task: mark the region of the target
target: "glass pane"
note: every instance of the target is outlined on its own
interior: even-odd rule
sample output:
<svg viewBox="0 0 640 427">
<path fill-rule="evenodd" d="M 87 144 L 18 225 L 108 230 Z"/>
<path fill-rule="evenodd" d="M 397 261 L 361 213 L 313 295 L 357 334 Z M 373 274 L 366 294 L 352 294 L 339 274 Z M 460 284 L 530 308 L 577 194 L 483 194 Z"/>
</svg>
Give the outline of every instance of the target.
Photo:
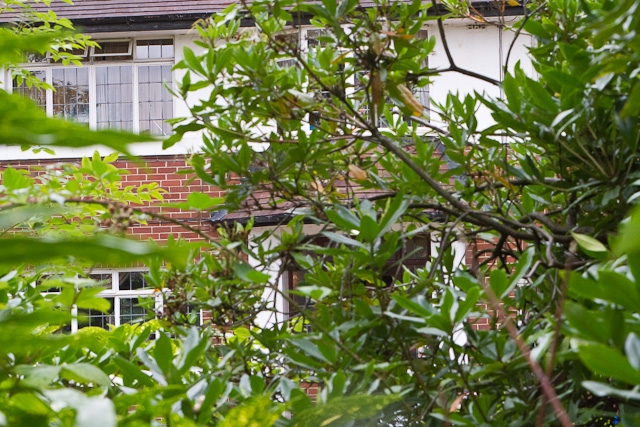
<svg viewBox="0 0 640 427">
<path fill-rule="evenodd" d="M 53 107 L 54 115 L 62 117 L 68 120 L 72 120 L 85 123 L 89 122 L 88 106 L 89 100 L 88 69 L 84 68 L 67 67 L 52 70 L 52 83 L 55 90 L 53 93 Z"/>
<path fill-rule="evenodd" d="M 24 81 L 18 86 L 17 80 L 14 80 L 13 85 L 13 92 L 21 95 L 30 99 L 36 103 L 39 107 L 45 107 L 46 103 L 46 91 L 37 89 L 34 87 L 29 87 L 28 82 Z M 34 71 L 30 72 L 31 76 L 44 83 L 46 77 L 44 69 L 39 71 Z"/>
<path fill-rule="evenodd" d="M 164 84 L 171 84 L 171 65 L 164 65 L 162 66 L 147 66 L 139 67 L 139 85 L 138 89 L 140 126 L 140 131 L 148 131 L 152 134 L 157 135 L 168 135 L 171 131 L 171 126 L 165 121 L 173 117 L 173 101 L 171 95 Z"/>
<path fill-rule="evenodd" d="M 145 281 L 144 277 L 144 273 L 140 272 L 119 272 L 119 290 L 132 290 L 143 289 L 147 287 L 146 279 Z"/>
<path fill-rule="evenodd" d="M 199 326 L 201 325 L 201 321 L 200 310 L 193 304 L 188 303 L 187 305 L 186 312 L 186 321 L 190 324 Z"/>
<path fill-rule="evenodd" d="M 138 40 L 136 46 L 136 59 L 149 59 L 172 58 L 174 57 L 173 39 L 159 39 L 157 40 Z"/>
<path fill-rule="evenodd" d="M 307 30 L 307 37 L 308 47 L 310 48 L 319 47 L 317 46 L 324 47 L 326 44 L 326 42 L 322 42 L 318 40 L 318 37 L 325 37 L 329 36 L 328 30 L 324 29 L 317 29 L 313 30 Z"/>
<path fill-rule="evenodd" d="M 99 42 L 100 46 L 95 48 L 94 53 L 95 56 L 106 55 L 125 55 L 129 53 L 130 45 L 130 41 L 123 41 L 111 42 L 105 41 L 103 42 Z"/>
<path fill-rule="evenodd" d="M 114 309 L 114 298 L 105 298 L 110 304 L 110 308 L 107 313 L 103 313 L 97 310 L 79 310 L 78 323 L 79 328 L 91 326 L 107 329 L 109 324 L 113 325 L 115 324 Z"/>
<path fill-rule="evenodd" d="M 111 85 L 120 83 L 120 68 L 122 67 L 108 67 L 107 70 L 108 80 L 108 84 L 112 84 Z"/>
<path fill-rule="evenodd" d="M 104 273 L 106 274 L 90 274 L 89 277 L 90 278 L 100 283 L 104 287 L 108 289 L 112 289 L 112 274 L 108 273 Z"/>
<path fill-rule="evenodd" d="M 148 45 L 142 45 L 139 41 L 136 47 L 136 59 L 148 59 L 149 57 L 149 49 Z"/>
<path fill-rule="evenodd" d="M 149 48 L 149 58 L 156 59 L 162 58 L 161 57 L 162 50 L 161 45 L 150 45 Z"/>
<path fill-rule="evenodd" d="M 149 67 L 149 82 L 155 83 L 156 82 L 161 83 L 162 81 L 162 67 L 158 66 L 151 66 L 153 67 Z"/>
<path fill-rule="evenodd" d="M 96 67 L 96 88 L 97 122 L 98 128 L 132 129 L 133 125 L 132 114 L 133 105 L 132 102 L 132 93 L 133 89 L 132 80 L 133 69 L 132 66 L 109 66 L 109 67 Z"/>
<path fill-rule="evenodd" d="M 174 47 L 171 40 L 168 41 L 172 43 L 170 44 L 163 44 L 162 47 L 162 57 L 165 58 L 173 58 L 174 56 Z"/>
<path fill-rule="evenodd" d="M 129 298 L 121 297 L 120 300 L 120 324 L 128 324 L 145 321 L 146 317 L 146 310 L 139 305 L 139 300 L 137 297 L 133 297 Z"/>
</svg>

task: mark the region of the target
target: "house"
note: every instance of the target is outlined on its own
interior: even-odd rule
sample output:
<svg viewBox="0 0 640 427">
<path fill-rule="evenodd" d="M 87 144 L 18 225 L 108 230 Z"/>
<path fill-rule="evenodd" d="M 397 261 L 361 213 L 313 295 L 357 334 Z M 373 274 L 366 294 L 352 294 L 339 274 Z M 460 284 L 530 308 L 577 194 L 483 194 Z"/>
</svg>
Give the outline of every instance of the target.
<svg viewBox="0 0 640 427">
<path fill-rule="evenodd" d="M 50 5 L 59 16 L 69 18 L 78 29 L 91 35 L 101 44 L 76 53 L 82 58 L 82 67 L 61 65 L 45 57 L 32 56 L 23 66 L 39 79 L 53 86 L 57 90 L 40 92 L 11 81 L 6 75 L 2 79 L 5 91 L 20 93 L 31 98 L 49 114 L 84 123 L 92 129 L 108 128 L 121 129 L 165 137 L 172 131 L 166 120 L 189 115 L 188 105 L 173 98 L 165 86 L 172 87 L 184 75 L 182 70 L 172 70 L 173 65 L 182 60 L 185 45 L 199 51 L 194 42 L 198 36 L 192 29 L 193 23 L 225 8 L 234 2 L 213 0 L 76 0 L 74 5 L 55 0 Z M 527 64 L 526 47 L 532 43 L 530 37 L 522 35 L 513 46 L 514 34 L 505 32 L 500 25 L 489 25 L 471 20 L 447 22 L 445 30 L 457 66 L 500 79 L 507 52 L 511 49 L 510 65 L 519 60 Z M 164 197 L 169 201 L 183 201 L 194 191 L 221 197 L 217 188 L 179 173 L 187 167 L 186 155 L 199 149 L 201 141 L 195 134 L 167 150 L 161 150 L 161 142 L 136 145 L 133 151 L 144 159 L 145 165 L 122 159 L 114 164 L 129 171 L 123 180 L 126 185 L 138 186 L 155 181 L 169 192 Z M 111 271 L 96 271 L 98 278 L 111 284 L 104 296 L 113 300 L 113 312 L 107 315 L 90 313 L 91 324 L 122 323 L 131 321 L 144 312 L 137 304 L 137 297 L 149 294 L 139 269 Z M 22 150 L 18 147 L 2 148 L 0 167 L 29 168 L 65 161 L 74 161 L 91 154 L 93 150 L 60 149 L 53 155 Z M 499 89 L 465 76 L 445 73 L 435 78 L 433 84 L 420 97 L 423 102 L 441 101 L 452 90 L 462 94 L 477 91 L 499 97 Z M 177 234 L 184 238 L 197 240 L 198 236 L 173 223 L 154 219 L 145 224 L 132 224 L 129 233 L 142 239 L 166 240 L 169 234 Z M 485 15 L 507 21 L 516 20 L 524 12 L 521 7 L 506 6 L 502 0 L 472 2 L 474 9 Z M 211 232 L 210 216 L 199 212 L 168 210 L 150 203 L 144 208 L 156 213 L 163 212 L 170 218 Z M 286 210 L 277 212 L 278 218 L 273 217 L 274 212 L 238 212 L 213 221 L 241 220 L 250 215 L 257 218 L 254 234 L 275 224 L 288 214 Z M 293 36 L 303 49 L 314 41 L 315 30 L 303 16 Z M 448 68 L 447 56 L 440 43 L 428 60 L 432 68 Z M 0 14 L 0 22 L 11 22 L 20 18 L 15 13 Z M 424 28 L 425 33 L 440 38 L 436 24 Z M 487 123 L 491 120 L 488 111 L 479 111 L 478 120 Z M 279 313 L 290 312 L 283 301 L 275 299 Z M 298 273 L 293 270 L 286 280 L 295 282 Z M 372 2 L 360 2 L 361 7 L 372 7 Z M 267 316 L 260 323 L 275 321 Z M 437 248 L 423 248 L 427 254 Z M 463 259 L 463 249 L 458 258 Z"/>
</svg>

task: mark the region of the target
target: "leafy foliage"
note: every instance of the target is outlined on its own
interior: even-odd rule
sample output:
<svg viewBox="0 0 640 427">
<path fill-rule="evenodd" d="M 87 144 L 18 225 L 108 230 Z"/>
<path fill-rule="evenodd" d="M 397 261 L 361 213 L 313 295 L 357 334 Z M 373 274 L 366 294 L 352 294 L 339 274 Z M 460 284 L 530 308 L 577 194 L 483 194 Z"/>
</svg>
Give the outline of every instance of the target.
<svg viewBox="0 0 640 427">
<path fill-rule="evenodd" d="M 166 248 L 106 234 L 123 234 L 130 221 L 145 221 L 149 214 L 128 205 L 162 198 L 162 191 L 151 184 L 138 191 L 121 185 L 122 172 L 113 166 L 115 155 L 46 169 L 38 178 L 11 166 L 3 171 L 0 224 L 3 234 L 0 257 L 0 424 L 76 426 L 207 425 L 235 426 L 600 425 L 619 420 L 634 426 L 640 381 L 640 332 L 637 319 L 640 213 L 633 213 L 638 183 L 638 2 L 553 0 L 529 6 L 531 12 L 511 29 L 535 35 L 538 44 L 529 51 L 538 75 L 528 76 L 519 64 L 507 69 L 501 82 L 455 65 L 434 71 L 424 61 L 437 42 L 419 37 L 423 26 L 431 23 L 448 51 L 447 33 L 435 3 L 380 2 L 378 8 L 361 9 L 356 1 L 301 3 L 285 0 L 236 5 L 198 24 L 200 52 L 186 49 L 177 69 L 186 71 L 175 95 L 196 101 L 191 117 L 176 121 L 176 134 L 165 141 L 167 147 L 189 132 L 202 132 L 204 152 L 190 157 L 195 176 L 226 191 L 223 201 L 197 193 L 175 207 L 208 210 L 222 202 L 225 209 L 290 209 L 293 214 L 277 226 L 262 229 L 251 222 L 220 227 L 217 237 L 195 247 L 171 240 Z M 109 310 L 98 284 L 83 277 L 99 262 L 125 266 L 134 260 L 149 266 L 148 282 L 163 295 L 164 307 L 154 320 L 105 330 L 88 327 L 72 335 L 61 333 L 79 309 Z M 85 146 L 97 141 L 124 152 L 136 136 L 106 131 L 97 133 L 43 116 L 35 106 L 1 92 L 8 113 L 0 119 L 4 144 Z M 484 94 L 450 95 L 429 115 L 413 93 L 441 73 L 459 73 L 501 87 L 505 99 L 491 99 Z M 60 51 L 59 29 L 69 24 L 53 17 L 46 26 L 14 31 L 0 43 L 1 66 L 19 62 L 23 52 Z M 303 15 L 320 33 L 315 44 L 300 50 L 291 22 Z M 424 264 L 411 269 L 403 263 L 419 250 L 413 242 L 426 235 L 437 249 Z M 464 2 L 447 1 L 452 17 L 480 18 Z M 278 283 L 293 270 L 305 272 L 295 291 L 285 291 Z M 489 108 L 495 122 L 483 128 L 475 116 L 479 108 Z M 207 310 L 211 323 L 197 327 L 192 308 Z M 461 265 L 465 245 L 469 263 Z M 240 28 L 249 18 L 255 28 Z M 313 401 L 304 390 L 319 392 Z"/>
</svg>

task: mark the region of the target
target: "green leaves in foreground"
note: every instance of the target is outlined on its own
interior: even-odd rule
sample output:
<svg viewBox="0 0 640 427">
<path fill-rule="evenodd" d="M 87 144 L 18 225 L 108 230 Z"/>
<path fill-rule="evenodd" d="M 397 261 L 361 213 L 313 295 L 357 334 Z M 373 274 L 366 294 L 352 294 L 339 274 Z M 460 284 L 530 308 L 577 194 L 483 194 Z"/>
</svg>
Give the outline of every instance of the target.
<svg viewBox="0 0 640 427">
<path fill-rule="evenodd" d="M 75 148 L 101 145 L 123 153 L 129 154 L 128 144 L 154 140 L 148 135 L 141 135 L 110 130 L 89 131 L 87 127 L 80 124 L 54 118 L 47 117 L 45 111 L 26 98 L 0 91 L 0 145 L 7 145 L 69 147 Z"/>
<path fill-rule="evenodd" d="M 6 265 L 33 264 L 49 262 L 58 259 L 66 259 L 73 258 L 99 264 L 103 266 L 124 266 L 153 258 L 162 258 L 178 266 L 184 266 L 188 257 L 188 249 L 175 247 L 163 248 L 151 242 L 141 242 L 108 235 L 99 235 L 82 239 L 65 239 L 37 238 L 17 236 L 0 239 L 0 265 Z"/>
<path fill-rule="evenodd" d="M 250 399 L 243 404 L 232 409 L 219 425 L 221 427 L 271 427 L 277 420 L 280 416 L 279 407 L 275 407 L 268 396 L 258 396 Z"/>
<path fill-rule="evenodd" d="M 330 426 L 334 427 L 341 426 L 353 421 L 362 420 L 375 416 L 388 405 L 398 400 L 399 396 L 391 395 L 379 396 L 359 395 L 341 397 L 324 404 L 314 406 L 295 414 L 292 420 L 292 427 L 321 427 Z M 269 427 L 275 424 L 282 412 L 283 406 L 274 406 L 270 398 L 266 396 L 258 396 L 250 399 L 243 404 L 231 410 L 221 423 L 219 427 Z"/>
<path fill-rule="evenodd" d="M 351 421 L 361 420 L 375 416 L 377 414 L 388 405 L 400 399 L 399 396 L 393 395 L 374 396 L 366 395 L 355 395 L 353 396 L 346 396 L 334 399 L 324 405 L 318 405 L 303 411 L 295 416 L 293 426 L 298 427 L 310 427 L 339 426 Z"/>
</svg>

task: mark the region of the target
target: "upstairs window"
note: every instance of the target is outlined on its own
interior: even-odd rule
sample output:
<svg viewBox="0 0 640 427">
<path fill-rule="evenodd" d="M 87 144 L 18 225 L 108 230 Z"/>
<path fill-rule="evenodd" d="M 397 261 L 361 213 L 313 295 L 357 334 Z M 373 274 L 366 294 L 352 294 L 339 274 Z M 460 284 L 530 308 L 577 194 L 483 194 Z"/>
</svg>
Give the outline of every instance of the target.
<svg viewBox="0 0 640 427">
<path fill-rule="evenodd" d="M 52 86 L 55 90 L 40 91 L 14 80 L 12 87 L 13 91 L 29 97 L 51 115 L 86 124 L 94 129 L 109 128 L 158 135 L 169 135 L 172 127 L 165 121 L 173 117 L 173 98 L 165 86 L 172 87 L 173 82 L 171 69 L 174 63 L 174 39 L 158 39 L 148 40 L 120 39 L 99 41 L 100 46 L 72 52 L 81 58 L 82 66 L 65 66 L 46 57 L 30 55 L 24 67 L 38 79 Z"/>
<path fill-rule="evenodd" d="M 275 62 L 280 68 L 288 69 L 300 66 L 296 54 L 304 54 L 310 51 L 324 49 L 334 38 L 328 29 L 308 28 L 288 28 L 274 36 L 274 43 L 280 55 Z M 348 78 L 343 77 L 341 91 L 354 101 L 355 106 L 364 120 L 373 120 L 371 109 L 372 103 L 372 82 L 368 71 L 361 69 L 345 73 L 345 64 L 340 64 L 339 75 L 348 75 Z M 405 83 L 418 101 L 424 108 L 424 113 L 428 116 L 430 104 L 428 86 L 414 81 L 406 81 Z M 312 111 L 307 119 L 311 130 L 321 125 L 321 119 L 320 114 Z M 381 112 L 377 112 L 375 122 L 378 127 L 384 128 L 390 126 Z M 415 35 L 415 40 L 428 40 L 428 31 L 424 29 L 418 31 Z M 325 99 L 331 99 L 329 91 L 323 90 L 318 94 Z M 419 65 L 426 68 L 428 63 L 426 59 Z M 391 99 L 387 97 L 386 102 L 391 104 Z M 345 55 L 353 55 L 344 50 Z"/>
</svg>

